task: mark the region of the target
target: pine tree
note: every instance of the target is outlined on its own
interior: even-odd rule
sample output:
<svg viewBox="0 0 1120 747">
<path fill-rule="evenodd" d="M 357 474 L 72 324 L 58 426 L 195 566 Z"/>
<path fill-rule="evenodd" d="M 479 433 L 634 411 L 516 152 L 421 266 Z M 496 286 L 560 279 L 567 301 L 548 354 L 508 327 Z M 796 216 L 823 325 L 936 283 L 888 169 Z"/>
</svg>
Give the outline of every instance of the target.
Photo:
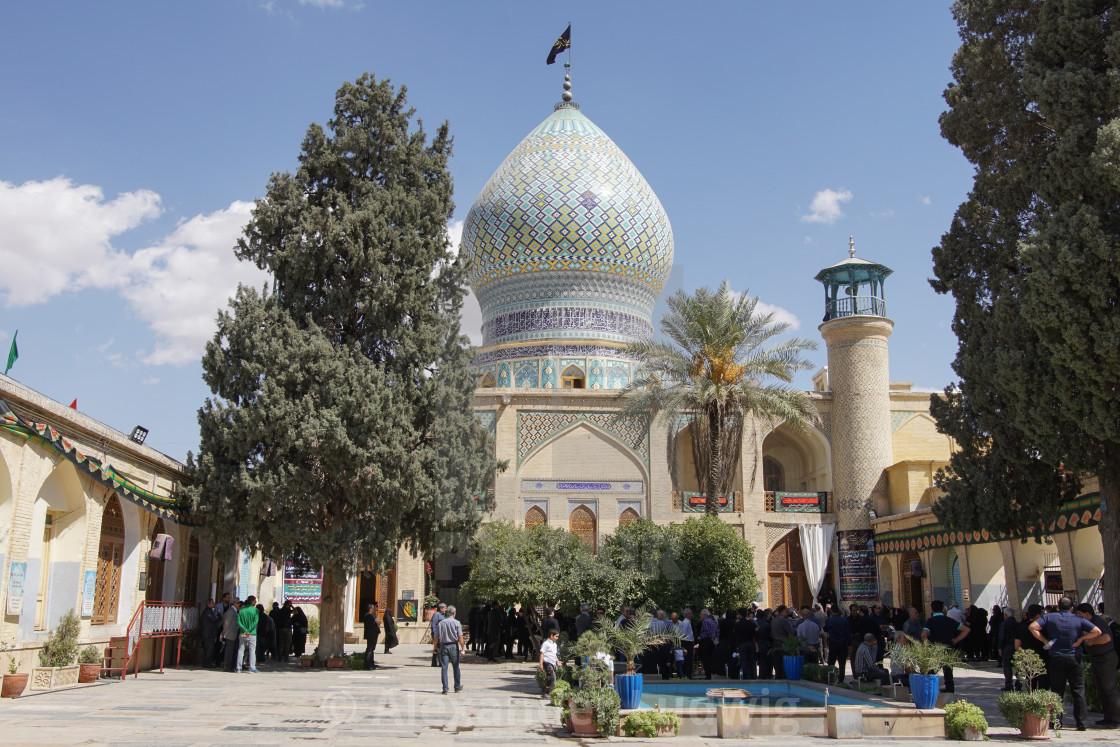
<svg viewBox="0 0 1120 747">
<path fill-rule="evenodd" d="M 1083 471 L 1097 476 L 1102 500 L 1101 534 L 1105 560 L 1104 598 L 1114 614 L 1120 611 L 1120 332 L 1120 261 L 1120 17 L 1113 2 L 1105 0 L 968 0 L 953 5 L 963 42 L 952 64 L 954 82 L 945 93 L 950 108 L 941 117 L 942 134 L 976 166 L 975 185 L 934 253 L 935 289 L 956 297 L 954 329 L 961 343 L 953 366 L 960 378 L 961 401 L 939 411 L 939 423 L 946 432 L 974 431 L 983 447 L 969 457 L 980 461 L 987 455 L 1003 464 L 987 467 L 989 474 L 1019 469 L 1045 472 L 1048 489 L 1018 485 L 1011 499 L 1023 507 L 1021 527 L 1053 518 L 1066 471 Z M 974 520 L 979 524 L 1009 505 L 1006 491 L 969 490 L 967 470 L 984 467 L 976 460 L 972 466 L 956 465 L 946 476 L 949 493 L 980 502 Z"/>
<path fill-rule="evenodd" d="M 406 90 L 366 75 L 339 88 L 327 130 L 313 123 L 303 142 L 297 172 L 273 174 L 264 199 L 258 200 L 235 253 L 271 274 L 273 291 L 241 287 L 218 319 L 218 330 L 203 357 L 204 378 L 214 394 L 199 411 L 201 446 L 191 493 L 194 517 L 222 550 L 250 546 L 275 559 L 300 551 L 315 566 L 324 567 L 320 653 L 342 655 L 345 580 L 358 569 L 391 567 L 401 545 L 423 557 L 456 543 L 465 547 L 479 520 L 471 493 L 480 490 L 493 471 L 493 449 L 471 411 L 473 386 L 466 338 L 459 333 L 459 311 L 465 291 L 465 267 L 451 252 L 445 226 L 452 213 L 452 181 L 447 169 L 452 143 L 446 121 L 429 138 L 406 102 Z"/>
</svg>

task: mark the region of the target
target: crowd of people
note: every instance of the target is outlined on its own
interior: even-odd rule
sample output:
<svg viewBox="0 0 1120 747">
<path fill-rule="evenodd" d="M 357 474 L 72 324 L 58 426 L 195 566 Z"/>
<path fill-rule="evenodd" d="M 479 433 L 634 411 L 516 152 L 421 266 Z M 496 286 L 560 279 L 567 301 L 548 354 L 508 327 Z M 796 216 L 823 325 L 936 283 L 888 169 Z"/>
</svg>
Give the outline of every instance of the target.
<svg viewBox="0 0 1120 747">
<path fill-rule="evenodd" d="M 210 598 L 202 610 L 199 628 L 202 649 L 201 664 L 206 667 L 222 666 L 229 672 L 257 672 L 257 662 L 269 659 L 287 661 L 290 655 L 301 656 L 305 651 L 308 632 L 308 619 L 302 609 L 287 601 L 282 605 L 274 602 L 269 613 L 252 595 L 243 600 L 233 599 L 227 591 L 219 602 Z"/>
</svg>

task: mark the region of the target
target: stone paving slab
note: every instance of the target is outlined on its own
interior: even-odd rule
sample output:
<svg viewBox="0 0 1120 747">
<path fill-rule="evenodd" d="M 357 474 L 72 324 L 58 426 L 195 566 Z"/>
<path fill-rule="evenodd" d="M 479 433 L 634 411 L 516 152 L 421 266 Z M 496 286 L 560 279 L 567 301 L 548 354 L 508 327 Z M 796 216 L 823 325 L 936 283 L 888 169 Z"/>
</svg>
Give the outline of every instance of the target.
<svg viewBox="0 0 1120 747">
<path fill-rule="evenodd" d="M 374 672 L 303 669 L 297 663 L 262 663 L 261 674 L 234 674 L 195 668 L 141 674 L 139 678 L 45 693 L 0 702 L 0 745 L 119 745 L 123 747 L 250 744 L 255 745 L 331 744 L 402 745 L 517 745 L 530 744 L 575 745 L 615 743 L 642 744 L 651 740 L 618 737 L 598 740 L 576 740 L 560 729 L 559 709 L 549 707 L 537 691 L 531 663 L 507 662 L 492 664 L 468 654 L 463 665 L 464 693 L 442 696 L 439 670 L 429 666 L 429 648 L 419 645 L 403 645 L 390 656 L 377 656 L 384 667 Z M 993 741 L 1017 741 L 995 708 L 1003 676 L 990 664 L 959 672 L 957 677 L 959 695 L 981 706 L 989 718 Z M 1120 742 L 1120 731 L 1091 730 L 1083 733 L 1062 731 L 1061 746 Z M 682 747 L 735 744 L 731 740 L 679 737 L 669 743 Z M 821 738 L 781 738 L 782 747 L 824 746 Z M 882 745 L 925 745 L 944 740 L 906 740 L 878 738 L 865 740 Z"/>
</svg>

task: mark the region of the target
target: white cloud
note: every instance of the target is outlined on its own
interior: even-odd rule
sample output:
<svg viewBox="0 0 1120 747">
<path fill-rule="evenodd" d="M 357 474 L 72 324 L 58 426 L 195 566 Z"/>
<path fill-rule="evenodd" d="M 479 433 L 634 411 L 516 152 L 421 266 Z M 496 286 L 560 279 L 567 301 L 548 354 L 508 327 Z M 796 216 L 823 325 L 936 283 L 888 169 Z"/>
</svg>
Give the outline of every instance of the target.
<svg viewBox="0 0 1120 747">
<path fill-rule="evenodd" d="M 267 281 L 267 275 L 250 262 L 238 261 L 232 250 L 251 214 L 253 203 L 237 201 L 226 209 L 207 214 L 201 214 L 183 222 L 156 246 L 140 250 L 127 259 L 125 274 L 129 281 L 120 291 L 140 317 L 146 321 L 158 337 L 155 349 L 144 357 L 144 363 L 180 365 L 200 359 L 206 341 L 213 336 L 218 309 L 225 307 L 239 284 L 260 288 Z"/>
<path fill-rule="evenodd" d="M 160 196 L 152 191 L 142 190 L 120 194 L 113 201 L 106 201 L 101 188 L 93 185 L 76 185 L 68 179 L 59 177 L 51 180 L 17 185 L 0 180 L 0 282 L 0 294 L 8 307 L 40 304 L 67 290 L 79 290 L 89 287 L 108 288 L 118 283 L 114 268 L 122 255 L 111 246 L 111 239 L 160 214 Z"/>
<path fill-rule="evenodd" d="M 895 212 L 892 208 L 880 211 L 872 211 L 869 215 L 874 219 L 889 218 L 895 216 Z"/>
<path fill-rule="evenodd" d="M 160 380 L 158 377 L 149 377 L 141 380 L 141 384 L 150 386 L 158 384 Z"/>
<path fill-rule="evenodd" d="M 763 315 L 772 313 L 774 316 L 773 321 L 779 323 L 788 323 L 791 329 L 795 330 L 800 329 L 801 323 L 798 317 L 792 312 L 779 306 L 773 305 L 760 300 L 756 307 L 756 313 Z"/>
<path fill-rule="evenodd" d="M 838 190 L 825 189 L 816 193 L 810 205 L 810 212 L 800 217 L 803 222 L 830 224 L 845 216 L 841 209 L 841 204 L 849 202 L 853 197 L 853 192 L 842 188 Z"/>
<path fill-rule="evenodd" d="M 299 5 L 310 5 L 322 8 L 338 8 L 345 7 L 345 0 L 299 0 Z"/>
<path fill-rule="evenodd" d="M 918 195 L 918 201 L 923 205 L 927 206 L 931 204 L 931 197 L 927 195 Z"/>
</svg>

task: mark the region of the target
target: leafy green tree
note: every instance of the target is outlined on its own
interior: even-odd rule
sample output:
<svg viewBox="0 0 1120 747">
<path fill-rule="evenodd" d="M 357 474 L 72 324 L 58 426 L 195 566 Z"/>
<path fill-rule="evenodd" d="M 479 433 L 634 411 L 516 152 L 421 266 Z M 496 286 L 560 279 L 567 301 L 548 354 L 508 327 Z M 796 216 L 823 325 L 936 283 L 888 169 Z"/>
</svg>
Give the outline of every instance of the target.
<svg viewBox="0 0 1120 747">
<path fill-rule="evenodd" d="M 678 610 L 690 605 L 695 611 L 705 607 L 721 611 L 743 607 L 756 599 L 762 586 L 755 572 L 753 547 L 731 526 L 717 517 L 706 514 L 701 517 L 691 517 L 682 523 L 672 525 L 679 534 L 679 554 L 675 561 L 680 573 L 666 580 L 663 592 L 656 584 L 650 592 L 659 596 L 659 607 Z"/>
<path fill-rule="evenodd" d="M 218 319 L 218 329 L 203 358 L 204 379 L 214 394 L 199 411 L 201 453 L 190 465 L 196 481 L 189 489 L 194 516 L 219 549 L 249 546 L 278 559 L 298 550 L 324 570 L 320 648 L 323 655 L 342 655 L 345 581 L 356 569 L 391 567 L 402 545 L 420 556 L 446 548 L 477 528 L 478 516 L 471 497 L 490 477 L 494 464 L 486 433 L 473 419 L 469 351 L 457 319 L 465 290 L 463 265 L 451 254 L 445 226 L 452 213 L 449 128 L 445 121 L 430 139 L 406 103 L 406 92 L 367 74 L 339 88 L 329 126 L 311 125 L 303 142 L 297 172 L 273 174 L 265 198 L 257 201 L 235 254 L 272 274 L 273 293 L 241 287 Z"/>
<path fill-rule="evenodd" d="M 1120 384 L 1120 264 L 1116 260 L 1120 232 L 1120 15 L 1108 0 L 993 0 L 958 2 L 952 7 L 963 42 L 952 63 L 954 81 L 944 94 L 950 109 L 941 116 L 942 134 L 976 166 L 974 186 L 933 254 L 936 291 L 953 294 L 957 304 L 953 325 L 960 342 L 954 368 L 960 378 L 961 406 L 943 410 L 939 423 L 949 433 L 952 419 L 994 444 L 987 452 L 1013 469 L 1046 464 L 1051 472 L 1085 471 L 1098 477 L 1102 502 L 1101 533 L 1105 557 L 1104 600 L 1116 615 L 1120 598 L 1120 422 L 1116 405 Z M 988 505 L 977 512 L 977 519 L 994 516 L 1007 499 L 1006 491 L 968 490 L 967 476 L 952 469 L 945 484 L 959 495 Z M 1025 507 L 1023 524 L 1049 522 L 1058 501 L 1047 490 L 1027 489 L 1011 497 Z"/>
<path fill-rule="evenodd" d="M 734 293 L 726 281 L 714 292 L 704 286 L 691 295 L 680 289 L 667 300 L 669 311 L 659 324 L 665 341 L 649 340 L 629 344 L 628 353 L 641 362 L 645 372 L 644 380 L 636 381 L 621 394 L 626 398 L 619 417 L 660 417 L 674 434 L 681 419 L 688 425 L 697 482 L 706 499 L 706 513 L 717 514 L 720 496 L 730 494 L 742 450 L 744 428 L 751 417 L 774 424 L 783 420 L 802 428 L 817 416 L 805 392 L 791 390 L 779 382 L 790 383 L 797 371 L 811 367 L 800 355 L 816 347 L 815 342 L 795 337 L 768 347 L 766 343 L 789 328 L 788 323 L 774 321 L 774 315 L 757 313 L 758 299 Z M 678 438 L 668 438 L 670 472 L 675 485 L 679 485 L 676 453 Z"/>
</svg>

